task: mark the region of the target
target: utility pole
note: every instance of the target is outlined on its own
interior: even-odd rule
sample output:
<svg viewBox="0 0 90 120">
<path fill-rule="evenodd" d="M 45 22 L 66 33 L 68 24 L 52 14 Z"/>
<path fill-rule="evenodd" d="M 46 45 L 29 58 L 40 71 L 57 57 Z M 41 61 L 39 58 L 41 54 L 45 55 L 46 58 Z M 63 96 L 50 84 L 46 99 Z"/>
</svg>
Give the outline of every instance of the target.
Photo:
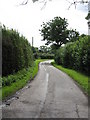
<svg viewBox="0 0 90 120">
<path fill-rule="evenodd" d="M 34 39 L 32 36 L 32 46 L 33 48 Z"/>
</svg>

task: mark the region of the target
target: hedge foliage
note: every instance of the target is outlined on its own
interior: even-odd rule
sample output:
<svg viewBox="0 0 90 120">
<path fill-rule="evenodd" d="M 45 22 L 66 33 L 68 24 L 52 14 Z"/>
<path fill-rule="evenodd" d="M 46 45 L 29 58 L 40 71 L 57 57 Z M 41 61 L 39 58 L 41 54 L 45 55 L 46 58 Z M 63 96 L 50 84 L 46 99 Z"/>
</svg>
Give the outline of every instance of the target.
<svg viewBox="0 0 90 120">
<path fill-rule="evenodd" d="M 46 53 L 38 53 L 37 55 L 38 57 L 36 58 L 45 59 L 53 59 L 54 58 L 54 54 Z M 35 57 L 35 54 L 34 55 Z"/>
<path fill-rule="evenodd" d="M 85 73 L 89 75 L 90 75 L 89 70 L 90 72 L 90 66 L 89 68 L 90 64 L 90 36 L 86 36 L 84 37 L 80 37 L 79 40 L 75 41 L 77 42 L 72 42 L 68 43 L 64 46 L 60 48 L 57 52 L 55 56 L 55 60 L 57 64 L 60 64 L 64 66 L 65 67 L 71 68 Z"/>
<path fill-rule="evenodd" d="M 8 76 L 6 75 L 12 74 L 24 68 L 27 68 L 32 65 L 33 59 L 33 55 L 32 51 L 31 46 L 25 37 L 21 36 L 20 36 L 18 32 L 12 29 L 13 30 L 6 29 L 5 26 L 2 30 L 2 52 L 3 50 L 2 55 L 2 75 L 4 76 Z"/>
</svg>

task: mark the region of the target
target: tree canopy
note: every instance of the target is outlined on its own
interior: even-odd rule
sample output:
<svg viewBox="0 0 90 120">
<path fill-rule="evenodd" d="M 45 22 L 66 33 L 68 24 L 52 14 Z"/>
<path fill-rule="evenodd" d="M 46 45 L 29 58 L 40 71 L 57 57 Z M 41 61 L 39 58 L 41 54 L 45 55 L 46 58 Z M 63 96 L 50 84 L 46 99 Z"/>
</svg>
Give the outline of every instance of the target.
<svg viewBox="0 0 90 120">
<path fill-rule="evenodd" d="M 79 35 L 78 31 L 77 33 L 76 30 L 69 30 L 67 29 L 68 23 L 66 19 L 64 18 L 59 17 L 55 17 L 54 19 L 49 21 L 49 22 L 44 23 L 43 21 L 43 25 L 42 23 L 40 31 L 41 32 L 41 36 L 44 38 L 41 40 L 46 41 L 46 45 L 52 44 L 50 45 L 54 46 L 52 47 L 56 49 L 58 48 L 63 44 L 65 44 L 69 41 L 77 40 L 77 39 Z"/>
<path fill-rule="evenodd" d="M 63 19 L 60 17 L 55 17 L 54 19 L 49 21 L 50 22 L 45 23 L 44 22 L 42 26 L 41 24 L 42 29 L 40 30 L 41 32 L 41 36 L 43 36 L 43 40 L 48 42 L 45 43 L 47 44 L 45 45 L 48 45 L 52 43 L 56 46 L 60 46 L 64 43 L 66 43 L 66 39 L 68 36 L 67 32 L 68 34 L 67 28 L 68 24 L 66 19 L 65 18 Z"/>
</svg>

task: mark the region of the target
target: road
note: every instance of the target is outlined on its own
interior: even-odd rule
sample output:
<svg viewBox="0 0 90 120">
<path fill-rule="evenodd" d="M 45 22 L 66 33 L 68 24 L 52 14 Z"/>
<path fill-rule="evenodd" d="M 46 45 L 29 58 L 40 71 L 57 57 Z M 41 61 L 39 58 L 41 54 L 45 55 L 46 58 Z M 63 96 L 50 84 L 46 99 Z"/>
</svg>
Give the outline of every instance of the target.
<svg viewBox="0 0 90 120">
<path fill-rule="evenodd" d="M 70 77 L 61 71 L 49 64 L 51 62 L 49 61 L 45 62 L 40 63 L 39 67 L 39 71 L 37 75 L 33 81 L 29 83 L 21 90 L 15 94 L 13 98 L 7 101 L 6 102 L 2 110 L 2 114 L 3 118 L 88 118 L 88 100 L 87 98 L 80 89 Z"/>
</svg>

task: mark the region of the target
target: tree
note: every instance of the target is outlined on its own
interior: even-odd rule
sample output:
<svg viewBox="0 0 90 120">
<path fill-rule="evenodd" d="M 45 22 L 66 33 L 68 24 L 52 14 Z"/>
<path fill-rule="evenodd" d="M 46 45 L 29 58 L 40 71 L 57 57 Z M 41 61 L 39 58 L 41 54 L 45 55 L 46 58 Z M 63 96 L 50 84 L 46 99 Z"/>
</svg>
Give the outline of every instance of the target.
<svg viewBox="0 0 90 120">
<path fill-rule="evenodd" d="M 43 36 L 43 41 L 47 41 L 46 44 L 47 45 L 51 44 L 57 48 L 61 46 L 61 45 L 66 43 L 67 42 L 68 34 L 67 26 L 68 26 L 67 20 L 65 18 L 63 19 L 60 17 L 55 17 L 54 19 L 49 21 L 49 22 L 44 23 L 43 21 L 43 24 L 40 26 L 42 27 L 40 31 L 41 31 L 41 36 Z"/>
<path fill-rule="evenodd" d="M 62 44 L 66 44 L 68 42 L 72 42 L 78 40 L 79 36 L 79 32 L 76 32 L 78 31 L 71 29 L 73 30 L 68 30 L 67 28 L 68 24 L 66 19 L 65 18 L 63 19 L 60 17 L 55 17 L 54 19 L 49 21 L 49 22 L 44 23 L 43 21 L 43 24 L 40 26 L 42 27 L 40 31 L 41 32 L 41 36 L 44 38 L 41 40 L 46 41 L 46 45 L 49 45 L 50 44 L 53 50 L 54 49 L 58 49 Z"/>
</svg>

